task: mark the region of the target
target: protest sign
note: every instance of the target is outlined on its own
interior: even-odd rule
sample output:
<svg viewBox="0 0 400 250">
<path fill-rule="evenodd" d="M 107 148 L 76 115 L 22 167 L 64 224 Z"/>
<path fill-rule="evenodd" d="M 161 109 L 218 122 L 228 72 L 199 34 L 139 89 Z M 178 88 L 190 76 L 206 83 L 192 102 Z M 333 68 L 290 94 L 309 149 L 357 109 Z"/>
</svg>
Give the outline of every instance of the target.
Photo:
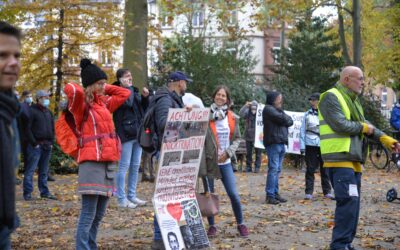
<svg viewBox="0 0 400 250">
<path fill-rule="evenodd" d="M 203 154 L 204 143 L 209 121 L 209 109 L 194 109 L 190 112 L 187 112 L 183 109 L 170 109 L 168 115 L 167 121 L 162 141 L 156 185 L 153 201 L 155 211 L 161 231 L 165 248 L 174 250 L 187 249 L 200 249 L 209 247 L 209 241 L 202 220 L 195 194 L 196 183 L 202 152 Z"/>
<path fill-rule="evenodd" d="M 263 120 L 262 116 L 263 110 L 265 105 L 261 104 L 258 104 L 257 109 L 256 117 L 255 140 L 254 147 L 264 149 L 263 140 Z"/>
<path fill-rule="evenodd" d="M 295 154 L 300 154 L 300 129 L 302 121 L 304 114 L 303 112 L 299 112 L 285 111 L 286 114 L 290 116 L 293 120 L 294 124 L 288 128 L 288 145 L 285 152 Z M 259 104 L 257 108 L 256 121 L 255 138 L 255 142 L 254 147 L 264 149 L 263 140 L 263 120 L 262 116 L 263 110 L 265 105 Z"/>
<path fill-rule="evenodd" d="M 289 153 L 296 154 L 300 154 L 300 130 L 302 121 L 304 114 L 304 112 L 299 112 L 285 111 L 285 113 L 291 117 L 293 121 L 293 125 L 288 129 L 288 145 L 286 148 L 286 152 Z"/>
</svg>

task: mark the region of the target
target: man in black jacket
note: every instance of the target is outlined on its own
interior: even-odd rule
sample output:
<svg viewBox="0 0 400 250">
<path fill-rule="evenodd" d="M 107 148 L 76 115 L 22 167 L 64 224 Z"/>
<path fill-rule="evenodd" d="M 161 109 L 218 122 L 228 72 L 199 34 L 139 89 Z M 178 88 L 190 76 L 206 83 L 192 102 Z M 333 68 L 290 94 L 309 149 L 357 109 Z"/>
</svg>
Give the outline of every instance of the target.
<svg viewBox="0 0 400 250">
<path fill-rule="evenodd" d="M 16 124 L 16 116 L 20 109 L 19 103 L 17 99 L 14 95 L 13 89 L 18 78 L 21 67 L 20 58 L 21 45 L 20 43 L 21 35 L 18 29 L 5 22 L 0 21 L 0 113 L 0 203 L 0 249 L 11 249 L 10 235 L 14 229 L 18 226 L 18 220 L 15 209 L 15 169 L 17 166 L 17 157 L 19 150 L 16 146 L 18 142 L 18 130 Z"/>
<path fill-rule="evenodd" d="M 186 76 L 183 72 L 177 71 L 170 74 L 168 80 L 167 85 L 162 87 L 157 90 L 155 95 L 152 101 L 151 105 L 155 105 L 155 115 L 156 131 L 159 141 L 157 150 L 160 151 L 161 147 L 161 143 L 163 136 L 167 120 L 168 112 L 170 108 L 183 108 L 184 106 L 182 99 L 182 97 L 185 93 L 187 87 L 187 83 L 193 81 Z M 152 245 L 153 250 L 165 249 L 162 239 L 161 232 L 155 216 L 154 218 L 154 239 Z M 189 112 L 192 108 L 188 106 L 187 109 Z"/>
<path fill-rule="evenodd" d="M 263 130 L 264 134 L 263 142 L 268 156 L 268 172 L 265 191 L 266 191 L 266 203 L 275 205 L 281 203 L 288 201 L 279 195 L 279 178 L 283 160 L 285 153 L 285 147 L 288 143 L 288 127 L 293 126 L 293 121 L 290 116 L 284 113 L 282 106 L 283 100 L 282 96 L 279 92 L 273 91 L 267 93 L 267 98 L 265 107 L 263 111 L 263 122 L 264 126 Z"/>
<path fill-rule="evenodd" d="M 24 174 L 23 187 L 23 195 L 25 200 L 32 200 L 33 184 L 33 176 L 37 167 L 39 167 L 38 187 L 39 187 L 41 197 L 47 199 L 58 199 L 50 193 L 47 183 L 49 163 L 54 137 L 54 121 L 52 113 L 48 108 L 50 101 L 48 92 L 44 90 L 38 90 L 36 94 L 36 99 L 37 103 L 33 104 L 30 108 L 30 114 L 29 121 L 26 132 L 28 142 L 26 150 L 27 156 L 27 162 Z"/>
</svg>

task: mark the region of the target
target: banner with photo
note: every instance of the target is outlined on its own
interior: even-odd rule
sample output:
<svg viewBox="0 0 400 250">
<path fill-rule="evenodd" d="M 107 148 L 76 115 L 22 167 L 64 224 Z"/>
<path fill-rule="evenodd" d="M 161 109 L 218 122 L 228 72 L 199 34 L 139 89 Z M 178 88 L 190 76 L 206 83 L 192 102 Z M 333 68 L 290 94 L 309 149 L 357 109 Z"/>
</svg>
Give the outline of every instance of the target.
<svg viewBox="0 0 400 250">
<path fill-rule="evenodd" d="M 210 109 L 194 109 L 190 112 L 187 112 L 183 109 L 169 109 L 167 121 L 162 141 L 163 141 L 160 154 L 158 172 L 153 202 L 155 212 L 161 231 L 165 248 L 174 250 L 187 249 L 197 249 L 208 248 L 210 245 L 202 220 L 202 218 L 195 194 L 196 185 L 201 156 L 203 152 L 205 139 L 208 128 Z"/>
<path fill-rule="evenodd" d="M 295 154 L 300 154 L 300 131 L 302 120 L 305 112 L 299 112 L 285 111 L 286 114 L 290 116 L 293 120 L 294 124 L 288 130 L 288 145 L 285 152 Z M 263 138 L 263 120 L 262 116 L 263 110 L 265 105 L 259 104 L 257 108 L 256 122 L 255 137 L 255 142 L 254 147 L 264 149 Z"/>
</svg>

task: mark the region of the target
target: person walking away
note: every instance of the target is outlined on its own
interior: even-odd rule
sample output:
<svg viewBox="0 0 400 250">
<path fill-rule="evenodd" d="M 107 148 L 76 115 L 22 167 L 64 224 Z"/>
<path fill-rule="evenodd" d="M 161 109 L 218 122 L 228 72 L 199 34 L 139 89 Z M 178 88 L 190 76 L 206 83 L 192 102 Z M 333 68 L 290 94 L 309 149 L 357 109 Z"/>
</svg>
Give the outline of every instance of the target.
<svg viewBox="0 0 400 250">
<path fill-rule="evenodd" d="M 75 122 L 76 130 L 80 132 L 81 136 L 78 154 L 76 161 L 79 163 L 78 182 L 78 193 L 82 195 L 82 204 L 76 234 L 76 250 L 97 249 L 96 237 L 100 223 L 105 214 L 108 201 L 113 192 L 116 163 L 120 158 L 120 142 L 115 130 L 114 124 L 112 118 L 112 113 L 128 99 L 131 93 L 128 89 L 107 84 L 107 76 L 100 68 L 95 65 L 88 59 L 82 59 L 80 63 L 82 84 L 84 88 L 77 84 L 73 83 L 69 83 L 64 87 L 64 91 L 68 99 L 68 111 L 72 113 Z"/>
<path fill-rule="evenodd" d="M 137 133 L 138 129 L 148 105 L 148 98 L 149 92 L 147 88 L 143 88 L 141 96 L 138 89 L 132 85 L 132 77 L 131 72 L 127 69 L 119 69 L 116 73 L 117 81 L 113 84 L 130 90 L 130 96 L 114 113 L 113 118 L 117 133 L 122 143 L 121 160 L 120 158 L 118 171 L 116 177 L 118 203 L 119 207 L 135 208 L 137 205 L 142 206 L 146 204 L 146 201 L 142 200 L 137 197 L 137 184 L 140 164 L 142 153 L 142 149 L 137 139 Z M 125 178 L 128 171 L 129 171 L 128 175 L 127 196 L 125 192 Z"/>
<path fill-rule="evenodd" d="M 313 198 L 314 184 L 315 177 L 314 174 L 319 167 L 321 178 L 321 184 L 323 192 L 325 198 L 334 199 L 333 195 L 331 193 L 331 187 L 327 173 L 325 168 L 323 168 L 323 162 L 320 150 L 320 139 L 319 126 L 318 109 L 318 105 L 320 94 L 318 93 L 313 93 L 309 98 L 309 100 L 311 107 L 308 111 L 305 112 L 302 122 L 300 130 L 300 150 L 302 155 L 305 155 L 305 160 L 307 168 L 305 175 L 305 200 L 310 200 Z"/>
<path fill-rule="evenodd" d="M 281 203 L 287 202 L 288 201 L 279 194 L 279 180 L 283 161 L 285 153 L 285 147 L 288 143 L 288 127 L 293 126 L 293 121 L 291 117 L 284 112 L 282 108 L 283 102 L 282 94 L 276 91 L 267 92 L 267 97 L 266 104 L 263 111 L 263 122 L 264 126 L 263 130 L 264 136 L 263 141 L 268 157 L 268 171 L 265 191 L 266 193 L 266 203 L 275 205 Z"/>
<path fill-rule="evenodd" d="M 330 246 L 331 250 L 343 249 L 348 250 L 355 249 L 352 245 L 357 229 L 360 207 L 361 183 L 362 168 L 368 153 L 368 147 L 367 138 L 372 138 L 378 140 L 387 148 L 396 152 L 400 152 L 400 145 L 398 141 L 388 136 L 368 122 L 365 118 L 362 106 L 358 97 L 362 93 L 364 85 L 364 74 L 360 68 L 353 66 L 347 66 L 341 71 L 339 82 L 332 88 L 321 95 L 321 99 L 319 104 L 320 136 L 321 139 L 320 144 L 322 157 L 335 193 L 336 205 L 333 231 Z"/>
<path fill-rule="evenodd" d="M 256 118 L 256 114 L 258 105 L 257 101 L 253 100 L 252 102 L 248 102 L 240 109 L 239 113 L 240 117 L 245 119 L 245 131 L 244 138 L 246 142 L 246 172 L 252 172 L 253 152 L 253 148 L 256 156 L 254 167 L 254 172 L 259 174 L 261 163 L 262 149 L 256 148 L 254 147 L 255 139 Z"/>
</svg>

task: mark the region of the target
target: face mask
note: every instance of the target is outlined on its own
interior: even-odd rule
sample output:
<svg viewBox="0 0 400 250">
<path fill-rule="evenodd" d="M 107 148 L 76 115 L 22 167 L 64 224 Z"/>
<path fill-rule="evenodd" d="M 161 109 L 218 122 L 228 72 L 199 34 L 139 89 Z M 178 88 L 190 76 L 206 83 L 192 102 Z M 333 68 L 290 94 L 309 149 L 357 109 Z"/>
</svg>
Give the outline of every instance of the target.
<svg viewBox="0 0 400 250">
<path fill-rule="evenodd" d="M 251 112 L 252 114 L 256 114 L 256 110 L 253 110 L 252 108 Z"/>
<path fill-rule="evenodd" d="M 46 99 L 45 98 L 42 102 L 42 104 L 44 107 L 48 107 L 50 103 L 50 100 Z"/>
<path fill-rule="evenodd" d="M 26 103 L 31 104 L 33 102 L 32 97 L 27 97 L 25 100 Z"/>
</svg>

